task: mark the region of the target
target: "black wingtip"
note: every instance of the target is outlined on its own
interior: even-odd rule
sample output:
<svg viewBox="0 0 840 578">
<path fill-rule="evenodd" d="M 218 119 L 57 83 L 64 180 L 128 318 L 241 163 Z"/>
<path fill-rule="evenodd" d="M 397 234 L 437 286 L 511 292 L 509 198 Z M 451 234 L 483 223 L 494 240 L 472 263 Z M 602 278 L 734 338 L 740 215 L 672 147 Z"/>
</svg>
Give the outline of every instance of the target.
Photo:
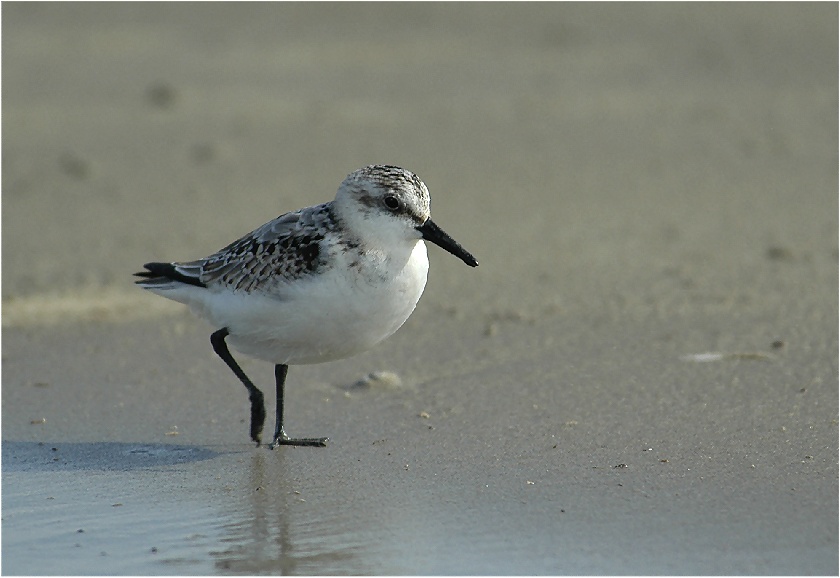
<svg viewBox="0 0 840 578">
<path fill-rule="evenodd" d="M 143 265 L 146 271 L 137 272 L 133 275 L 142 278 L 134 283 L 141 284 L 147 283 L 151 280 L 160 280 L 175 281 L 203 288 L 207 286 L 197 278 L 184 275 L 176 269 L 176 264 L 170 263 L 151 262 Z"/>
<path fill-rule="evenodd" d="M 156 277 L 160 275 L 158 275 L 154 273 L 150 270 L 145 270 L 147 271 L 142 271 L 133 273 L 133 276 L 139 277 L 147 279 Z M 138 283 L 144 282 L 142 280 L 140 281 L 135 281 Z"/>
</svg>

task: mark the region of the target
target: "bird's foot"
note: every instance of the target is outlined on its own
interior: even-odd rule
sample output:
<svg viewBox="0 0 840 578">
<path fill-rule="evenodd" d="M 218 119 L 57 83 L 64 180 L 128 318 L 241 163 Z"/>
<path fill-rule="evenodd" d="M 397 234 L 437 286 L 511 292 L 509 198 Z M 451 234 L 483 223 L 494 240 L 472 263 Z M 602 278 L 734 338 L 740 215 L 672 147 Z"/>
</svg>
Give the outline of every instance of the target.
<svg viewBox="0 0 840 578">
<path fill-rule="evenodd" d="M 268 447 L 272 449 L 280 445 L 286 445 L 312 447 L 326 447 L 329 439 L 328 437 L 316 438 L 291 438 L 282 431 L 280 433 L 276 434 L 272 442 Z"/>
</svg>

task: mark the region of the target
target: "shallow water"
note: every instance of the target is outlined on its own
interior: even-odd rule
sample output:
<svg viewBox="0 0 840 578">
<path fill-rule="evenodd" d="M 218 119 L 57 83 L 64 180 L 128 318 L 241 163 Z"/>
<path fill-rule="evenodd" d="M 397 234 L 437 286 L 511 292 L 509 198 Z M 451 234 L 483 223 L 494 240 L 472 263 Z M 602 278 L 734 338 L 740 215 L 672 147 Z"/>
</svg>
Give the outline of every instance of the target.
<svg viewBox="0 0 840 578">
<path fill-rule="evenodd" d="M 747 503 L 751 518 L 732 512 L 690 513 L 690 502 L 655 503 L 636 492 L 595 500 L 573 479 L 568 485 L 577 498 L 571 502 L 563 485 L 523 484 L 503 466 L 484 468 L 483 477 L 471 466 L 420 472 L 394 462 L 390 479 L 359 480 L 371 455 L 387 460 L 389 452 L 369 452 L 357 460 L 293 447 L 291 451 L 245 450 L 227 451 L 158 444 L 51 444 L 3 442 L 3 574 L 543 574 L 708 571 L 719 568 L 745 572 L 802 568 L 801 559 L 791 560 L 791 547 L 817 560 L 831 561 L 831 544 L 816 540 L 812 519 L 791 512 L 784 527 L 770 524 Z M 752 541 L 758 531 L 763 546 L 757 550 Z M 596 475 L 622 476 L 616 470 Z M 325 467 L 338 466 L 332 476 Z M 728 537 L 717 531 L 726 526 Z M 732 538 L 742 534 L 742 544 Z"/>
<path fill-rule="evenodd" d="M 207 541 L 215 542 L 212 508 L 203 507 L 192 493 L 178 483 L 179 473 L 186 464 L 210 458 L 216 452 L 175 446 L 132 444 L 43 444 L 28 442 L 3 442 L 3 574 L 151 574 L 213 571 L 206 554 Z"/>
<path fill-rule="evenodd" d="M 43 444 L 27 442 L 3 442 L 3 573 L 8 574 L 310 574 L 502 573 L 528 569 L 536 574 L 560 569 L 558 552 L 554 552 L 552 535 L 557 531 L 545 518 L 527 541 L 509 544 L 506 523 L 522 537 L 503 509 L 465 510 L 467 499 L 440 487 L 439 499 L 431 499 L 422 492 L 404 492 L 403 484 L 397 484 L 390 495 L 380 483 L 360 484 L 358 480 L 339 481 L 296 474 L 283 452 L 257 449 L 228 453 L 190 447 L 147 444 Z"/>
</svg>

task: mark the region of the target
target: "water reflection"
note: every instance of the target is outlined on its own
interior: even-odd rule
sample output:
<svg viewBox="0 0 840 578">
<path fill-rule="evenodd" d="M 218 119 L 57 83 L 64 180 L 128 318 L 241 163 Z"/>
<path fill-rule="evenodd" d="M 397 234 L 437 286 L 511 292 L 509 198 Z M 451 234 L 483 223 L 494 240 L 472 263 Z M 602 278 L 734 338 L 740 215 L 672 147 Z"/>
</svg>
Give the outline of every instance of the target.
<svg viewBox="0 0 840 578">
<path fill-rule="evenodd" d="M 295 471 L 296 464 L 289 464 L 286 451 L 257 451 L 250 457 L 250 466 L 243 474 L 241 487 L 243 491 L 238 500 L 231 501 L 236 510 L 231 512 L 233 520 L 224 526 L 226 536 L 219 541 L 228 547 L 210 554 L 216 559 L 215 568 L 224 573 L 247 574 L 279 573 L 284 574 L 298 574 L 373 573 L 373 568 L 366 568 L 360 556 L 366 552 L 365 538 L 357 530 L 359 525 L 347 516 L 346 505 L 342 508 L 340 495 L 324 501 L 324 495 L 309 503 L 299 477 L 289 473 Z"/>
<path fill-rule="evenodd" d="M 385 445 L 354 446 L 352 452 L 337 450 L 322 452 L 291 448 L 274 451 L 241 446 L 219 450 L 159 444 L 56 444 L 3 443 L 4 572 L 31 574 L 33 559 L 43 573 L 157 574 L 174 572 L 190 574 L 370 574 L 555 573 L 560 569 L 588 567 L 569 565 L 567 544 L 582 553 L 577 529 L 568 525 L 551 493 L 539 495 L 508 472 L 473 463 L 434 460 L 423 463 L 419 456 L 428 450 Z"/>
</svg>

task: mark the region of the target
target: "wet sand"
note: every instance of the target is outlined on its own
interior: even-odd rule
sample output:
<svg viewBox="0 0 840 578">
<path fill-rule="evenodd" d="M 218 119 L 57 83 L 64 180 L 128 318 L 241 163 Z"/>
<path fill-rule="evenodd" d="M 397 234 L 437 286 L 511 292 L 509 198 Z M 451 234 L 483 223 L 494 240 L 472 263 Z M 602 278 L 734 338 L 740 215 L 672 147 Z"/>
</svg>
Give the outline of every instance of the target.
<svg viewBox="0 0 840 578">
<path fill-rule="evenodd" d="M 838 574 L 838 440 L 837 5 L 438 5 L 141 5 L 7 4 L 3 5 L 2 570 L 5 574 Z M 211 328 L 176 305 L 133 288 L 129 275 L 146 261 L 203 257 L 281 212 L 329 200 L 345 174 L 373 161 L 400 164 L 418 173 L 430 187 L 434 220 L 480 259 L 475 270 L 431 246 L 429 285 L 414 315 L 390 341 L 354 359 L 289 370 L 287 429 L 296 436 L 330 435 L 328 448 L 254 449 L 247 440 L 248 396 L 208 345 Z M 244 359 L 244 368 L 273 401 L 270 365 Z M 401 384 L 352 387 L 371 371 L 393 371 Z"/>
</svg>

